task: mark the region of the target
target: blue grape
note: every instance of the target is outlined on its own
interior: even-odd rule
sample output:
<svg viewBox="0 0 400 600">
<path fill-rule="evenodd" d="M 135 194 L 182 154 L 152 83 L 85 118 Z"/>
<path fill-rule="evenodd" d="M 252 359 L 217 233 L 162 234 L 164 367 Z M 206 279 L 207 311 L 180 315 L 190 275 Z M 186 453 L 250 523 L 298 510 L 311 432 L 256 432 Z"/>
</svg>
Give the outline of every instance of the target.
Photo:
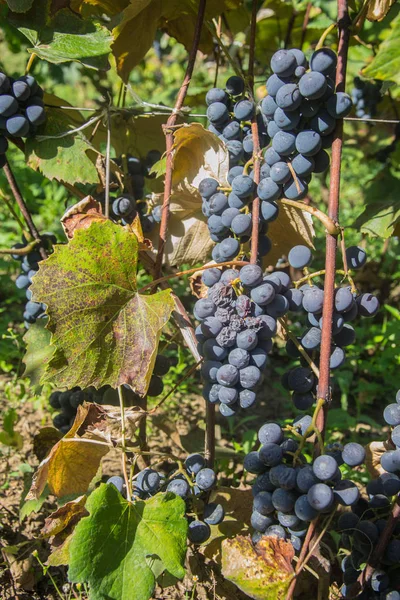
<svg viewBox="0 0 400 600">
<path fill-rule="evenodd" d="M 227 106 L 222 102 L 214 102 L 208 106 L 207 112 L 207 116 L 209 120 L 213 123 L 221 123 L 225 121 L 229 118 L 229 112 Z"/>
<path fill-rule="evenodd" d="M 295 134 L 285 131 L 279 131 L 274 137 L 272 143 L 272 147 L 279 155 L 283 156 L 287 156 L 293 153 L 295 149 L 295 142 L 296 138 Z"/>
<path fill-rule="evenodd" d="M 289 83 L 280 87 L 276 95 L 275 101 L 278 107 L 287 111 L 294 111 L 300 106 L 302 99 L 299 89 L 297 85 L 293 83 Z"/>
<path fill-rule="evenodd" d="M 259 457 L 262 462 L 266 465 L 271 467 L 279 464 L 282 460 L 283 452 L 280 446 L 276 444 L 272 443 L 267 443 L 262 445 L 259 451 Z"/>
<path fill-rule="evenodd" d="M 216 477 L 215 473 L 211 468 L 205 467 L 199 471 L 196 475 L 195 480 L 196 485 L 203 491 L 206 491 L 210 489 L 215 485 L 216 481 Z"/>
<path fill-rule="evenodd" d="M 352 102 L 351 97 L 347 94 L 343 92 L 338 92 L 330 97 L 326 103 L 326 107 L 329 114 L 336 119 L 344 118 L 351 112 L 352 106 Z"/>
<path fill-rule="evenodd" d="M 124 480 L 122 477 L 118 476 L 113 476 L 108 479 L 106 483 L 113 485 L 117 490 L 121 495 L 123 491 L 125 486 Z"/>
<path fill-rule="evenodd" d="M 243 465 L 245 470 L 253 474 L 260 474 L 264 473 L 266 469 L 266 465 L 261 459 L 258 452 L 253 451 L 245 456 Z"/>
<path fill-rule="evenodd" d="M 8 118 L 6 124 L 7 131 L 11 136 L 18 137 L 24 137 L 28 135 L 29 131 L 29 122 L 25 116 L 17 114 Z M 2 97 L 0 95 L 0 103 Z"/>
<path fill-rule="evenodd" d="M 310 66 L 313 71 L 316 71 L 325 75 L 331 75 L 335 72 L 337 63 L 337 56 L 334 51 L 329 48 L 324 48 L 317 49 L 312 55 L 310 61 Z"/>
<path fill-rule="evenodd" d="M 297 63 L 296 59 L 293 53 L 287 50 L 279 50 L 271 57 L 271 68 L 273 72 L 279 76 L 284 77 L 288 77 L 292 75 L 296 69 Z M 268 82 L 267 85 L 268 88 Z"/>
<path fill-rule="evenodd" d="M 278 106 L 274 99 L 271 95 L 268 95 L 262 100 L 261 105 L 261 109 L 262 113 L 268 117 L 273 117 L 275 111 Z"/>
<path fill-rule="evenodd" d="M 249 176 L 245 175 L 239 175 L 233 179 L 232 184 L 232 191 L 237 196 L 242 199 L 248 196 L 252 193 L 254 186 L 254 182 Z"/>
<path fill-rule="evenodd" d="M 204 270 L 203 274 L 202 275 L 202 282 L 208 287 L 210 287 L 214 285 L 220 280 L 221 274 L 221 270 L 214 267 L 209 269 Z"/>
<path fill-rule="evenodd" d="M 337 463 L 333 457 L 326 454 L 317 457 L 314 461 L 313 466 L 313 471 L 317 478 L 322 481 L 331 480 L 335 475 L 337 471 L 338 467 Z"/>
<path fill-rule="evenodd" d="M 289 263 L 292 267 L 297 269 L 301 269 L 309 265 L 312 259 L 312 255 L 311 251 L 307 246 L 303 245 L 296 245 L 289 251 L 288 258 Z"/>
<path fill-rule="evenodd" d="M 262 201 L 260 208 L 260 217 L 266 222 L 271 222 L 277 219 L 279 213 L 279 209 L 278 205 L 274 202 L 266 201 Z"/>
<path fill-rule="evenodd" d="M 207 106 L 208 106 L 216 102 L 226 104 L 228 101 L 228 97 L 226 93 L 223 89 L 219 88 L 212 88 L 207 92 L 206 97 L 206 102 Z"/>
<path fill-rule="evenodd" d="M 335 485 L 333 492 L 335 498 L 341 505 L 346 506 L 351 506 L 355 504 L 359 499 L 360 495 L 358 488 L 355 483 L 349 480 L 345 479 Z"/>
<path fill-rule="evenodd" d="M 256 394 L 253 390 L 244 389 L 240 391 L 239 396 L 239 400 L 240 406 L 244 409 L 250 408 L 255 402 L 256 400 Z"/>
<path fill-rule="evenodd" d="M 330 159 L 328 154 L 325 150 L 321 150 L 314 155 L 313 154 L 314 164 L 314 172 L 317 173 L 321 173 L 325 172 L 328 168 L 330 163 Z"/>
<path fill-rule="evenodd" d="M 257 187 L 257 195 L 261 200 L 270 202 L 278 199 L 281 195 L 281 188 L 278 184 L 273 181 L 271 177 L 268 177 L 261 180 Z"/>
<path fill-rule="evenodd" d="M 273 286 L 269 283 L 264 283 L 252 289 L 250 294 L 253 301 L 260 306 L 264 306 L 272 302 L 275 296 L 275 290 Z"/>
<path fill-rule="evenodd" d="M 342 452 L 342 458 L 345 464 L 349 466 L 353 467 L 361 465 L 364 461 L 366 456 L 366 452 L 362 445 L 352 442 L 344 445 Z"/>
<path fill-rule="evenodd" d="M 251 214 L 240 214 L 233 218 L 231 225 L 231 229 L 234 234 L 239 236 L 243 236 L 248 234 L 251 232 L 252 222 Z"/>
<path fill-rule="evenodd" d="M 308 190 L 308 186 L 305 180 L 297 176 L 297 180 L 291 179 L 284 184 L 283 189 L 283 193 L 286 198 L 294 200 L 303 198 L 307 194 Z"/>
<path fill-rule="evenodd" d="M 252 119 L 254 112 L 255 107 L 253 102 L 249 100 L 245 99 L 236 103 L 233 110 L 235 117 L 240 121 L 248 121 Z"/>
<path fill-rule="evenodd" d="M 300 496 L 296 501 L 294 507 L 294 511 L 297 517 L 302 521 L 308 522 L 314 520 L 319 512 L 316 509 L 312 507 L 308 499 L 307 493 Z"/>
<path fill-rule="evenodd" d="M 321 110 L 311 119 L 310 124 L 311 128 L 322 136 L 328 135 L 333 132 L 336 126 L 336 120 L 325 110 Z"/>
<path fill-rule="evenodd" d="M 268 126 L 268 132 L 271 137 L 275 137 L 274 136 L 278 131 L 275 132 L 272 136 L 269 131 L 269 126 L 275 123 L 280 130 L 289 131 L 295 129 L 298 125 L 300 121 L 300 115 L 297 111 L 289 112 L 287 109 L 283 109 L 278 107 L 275 112 L 274 117 L 274 121 L 271 121 Z"/>
<path fill-rule="evenodd" d="M 210 503 L 205 505 L 203 513 L 203 518 L 205 522 L 210 525 L 217 525 L 221 523 L 224 519 L 225 513 L 223 506 L 220 504 Z"/>
<path fill-rule="evenodd" d="M 243 368 L 239 371 L 240 385 L 245 389 L 252 389 L 256 387 L 260 383 L 262 379 L 262 374 L 260 370 L 256 366 L 250 365 L 250 366 Z"/>
<path fill-rule="evenodd" d="M 17 112 L 18 108 L 18 103 L 16 99 L 10 95 L 4 94 L 0 96 L 0 116 L 5 117 L 9 117 Z"/>
<path fill-rule="evenodd" d="M 263 274 L 262 273 L 262 269 L 257 265 L 249 264 L 241 268 L 239 276 L 242 284 L 247 287 L 251 288 L 255 287 L 261 283 Z"/>
<path fill-rule="evenodd" d="M 286 183 L 289 179 L 291 175 L 289 167 L 287 163 L 282 161 L 280 161 L 271 166 L 270 171 L 270 179 L 277 184 L 282 184 Z"/>
<path fill-rule="evenodd" d="M 226 85 L 225 85 L 227 92 L 233 96 L 237 96 L 243 93 L 244 89 L 244 81 L 241 77 L 237 76 L 232 76 L 226 81 Z"/>
<path fill-rule="evenodd" d="M 366 293 L 367 294 L 363 294 L 357 298 L 358 312 L 361 315 L 359 316 L 370 317 L 374 316 L 378 311 L 379 309 L 379 301 L 374 295 Z"/>
<path fill-rule="evenodd" d="M 349 268 L 354 269 L 358 269 L 362 268 L 365 264 L 367 259 L 367 255 L 365 251 L 361 248 L 357 246 L 351 246 L 346 249 L 346 257 Z"/>
<path fill-rule="evenodd" d="M 205 178 L 200 182 L 199 187 L 199 192 L 202 197 L 208 199 L 212 196 L 218 191 L 219 185 L 218 181 L 212 178 Z"/>
<path fill-rule="evenodd" d="M 291 162 L 293 168 L 297 176 L 301 177 L 305 177 L 309 175 L 313 172 L 315 165 L 313 158 L 310 156 L 308 157 L 301 154 L 297 154 Z"/>
<path fill-rule="evenodd" d="M 302 76 L 299 81 L 299 88 L 300 92 L 303 97 L 311 100 L 315 100 L 321 98 L 324 94 L 326 90 L 327 86 L 327 81 L 325 76 L 321 73 L 314 71 L 310 71 Z"/>
<path fill-rule="evenodd" d="M 188 537 L 191 542 L 195 544 L 199 544 L 203 543 L 210 537 L 211 533 L 210 528 L 208 524 L 196 519 L 190 522 L 188 526 Z"/>
<path fill-rule="evenodd" d="M 332 489 L 327 485 L 323 483 L 317 483 L 312 486 L 309 490 L 307 494 L 307 498 L 309 503 L 311 507 L 320 512 L 326 510 L 332 506 L 334 499 L 334 495 Z"/>
<path fill-rule="evenodd" d="M 178 496 L 182 498 L 186 498 L 190 492 L 190 488 L 188 482 L 184 479 L 180 479 L 172 479 L 168 484 L 166 490 L 167 492 L 171 492 Z"/>
</svg>

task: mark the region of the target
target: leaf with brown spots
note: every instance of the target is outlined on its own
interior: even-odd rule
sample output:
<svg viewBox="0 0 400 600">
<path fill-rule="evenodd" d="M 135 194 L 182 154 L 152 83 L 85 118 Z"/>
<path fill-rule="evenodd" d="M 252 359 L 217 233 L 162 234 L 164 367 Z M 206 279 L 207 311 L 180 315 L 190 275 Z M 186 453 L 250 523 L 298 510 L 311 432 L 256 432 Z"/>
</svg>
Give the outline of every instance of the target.
<svg viewBox="0 0 400 600">
<path fill-rule="evenodd" d="M 251 598 L 255 600 L 283 600 L 294 574 L 292 563 L 294 552 L 293 545 L 277 537 L 263 537 L 256 545 L 252 544 L 250 537 L 238 536 L 233 539 L 226 539 L 222 545 L 222 571 L 223 575 Z"/>
<path fill-rule="evenodd" d="M 108 220 L 100 222 L 93 222 L 88 229 L 78 229 L 67 245 L 56 245 L 54 253 L 46 260 L 42 261 L 31 288 L 35 300 L 46 304 L 49 317 L 48 328 L 52 334 L 51 343 L 55 349 L 40 382 L 52 381 L 56 386 L 71 388 L 77 385 L 84 388 L 92 385 L 97 388 L 107 384 L 114 388 L 126 383 L 139 395 L 146 394 L 154 366 L 161 330 L 169 319 L 174 306 L 170 288 L 153 294 L 143 295 L 138 293 L 136 276 L 139 246 L 138 238 L 131 232 Z"/>
<path fill-rule="evenodd" d="M 99 411 L 98 405 L 91 403 L 85 403 L 79 406 L 75 420 L 69 432 L 53 446 L 48 455 L 40 464 L 34 476 L 30 490 L 26 497 L 27 500 L 39 498 L 47 483 L 51 493 L 58 497 L 86 493 L 90 483 L 96 474 L 102 457 L 106 455 L 110 449 L 108 444 L 98 439 L 90 439 L 87 435 L 89 424 L 97 423 Z"/>
</svg>

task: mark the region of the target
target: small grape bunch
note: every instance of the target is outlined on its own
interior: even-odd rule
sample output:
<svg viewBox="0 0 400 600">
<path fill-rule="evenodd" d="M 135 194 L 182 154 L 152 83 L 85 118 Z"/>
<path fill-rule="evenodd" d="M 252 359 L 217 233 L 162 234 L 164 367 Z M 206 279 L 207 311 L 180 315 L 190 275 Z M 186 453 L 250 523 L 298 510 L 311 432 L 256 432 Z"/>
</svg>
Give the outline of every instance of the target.
<svg viewBox="0 0 400 600">
<path fill-rule="evenodd" d="M 217 479 L 215 471 L 207 466 L 204 458 L 201 454 L 196 453 L 188 455 L 181 468 L 167 476 L 152 468 L 147 468 L 139 472 L 132 481 L 133 491 L 132 500 L 146 500 L 160 492 L 170 492 L 180 497 L 185 501 L 188 524 L 188 538 L 191 543 L 201 544 L 207 541 L 211 534 L 210 525 L 218 525 L 223 521 L 225 514 L 224 507 L 220 504 L 208 502 L 208 494 L 215 485 Z M 120 493 L 126 496 L 126 487 L 123 478 L 115 475 L 106 481 L 114 485 Z"/>
<path fill-rule="evenodd" d="M 257 476 L 252 485 L 253 498 L 253 511 L 250 522 L 255 531 L 252 541 L 258 541 L 263 535 L 274 536 L 290 541 L 296 551 L 300 550 L 310 522 L 319 515 L 331 512 L 338 503 L 344 506 L 353 506 L 358 502 L 360 494 L 356 484 L 342 477 L 340 466 L 345 463 L 354 467 L 363 463 L 365 459 L 365 450 L 361 445 L 354 443 L 346 444 L 343 448 L 340 457 L 327 453 L 317 457 L 309 464 L 299 446 L 299 441 L 286 433 L 277 422 L 263 424 L 258 433 L 259 449 L 251 452 L 244 458 L 244 469 Z M 312 416 L 305 415 L 294 420 L 291 428 L 303 437 L 305 442 L 312 434 Z"/>
<path fill-rule="evenodd" d="M 139 158 L 131 155 L 127 155 L 126 162 L 127 174 L 130 180 L 125 187 L 131 190 L 131 194 L 126 191 L 112 201 L 112 215 L 116 220 L 120 220 L 123 225 L 132 223 L 137 214 L 139 216 L 143 232 L 148 234 L 154 227 L 156 222 L 160 222 L 161 218 L 161 207 L 156 207 L 149 210 L 145 195 L 145 191 L 146 179 L 152 179 L 151 169 L 156 162 L 161 159 L 161 153 L 157 150 L 150 150 L 144 159 Z M 115 162 L 122 168 L 125 166 L 122 158 L 117 158 Z"/>
<path fill-rule="evenodd" d="M 86 402 L 95 402 L 99 404 L 115 406 L 119 406 L 119 399 L 118 390 L 107 385 L 101 387 L 97 390 L 92 386 L 83 390 L 79 387 L 75 387 L 71 389 L 63 391 L 56 391 L 51 394 L 49 398 L 49 403 L 52 408 L 59 411 L 53 418 L 53 425 L 64 434 L 68 432 L 73 425 L 77 412 L 78 406 Z M 172 365 L 172 359 L 159 353 L 156 358 L 152 376 L 150 380 L 147 396 L 152 397 L 156 397 L 162 394 L 164 387 L 162 377 L 166 375 Z M 124 401 L 126 406 L 134 406 L 140 404 L 140 398 L 132 389 L 129 385 L 123 384 Z"/>
<path fill-rule="evenodd" d="M 42 125 L 46 119 L 46 113 L 43 100 L 43 91 L 33 76 L 29 75 L 22 76 L 15 80 L 9 77 L 4 73 L 0 71 L 0 130 L 1 134 L 0 139 L 0 165 L 4 167 L 5 161 L 5 153 L 7 149 L 7 137 L 28 137 L 35 135 L 38 126 Z"/>
<path fill-rule="evenodd" d="M 40 252 L 36 249 L 34 249 L 25 255 L 13 254 L 11 255 L 13 259 L 20 261 L 21 265 L 21 272 L 18 276 L 15 282 L 16 287 L 21 290 L 25 290 L 27 300 L 23 314 L 24 324 L 27 329 L 39 319 L 46 317 L 46 306 L 42 303 L 32 301 L 32 291 L 29 289 L 32 282 L 32 279 L 39 269 L 39 263 L 42 259 Z M 41 235 L 41 242 L 44 248 L 51 253 L 53 245 L 57 242 L 56 236 L 50 232 L 46 232 Z M 24 235 L 21 242 L 14 245 L 13 248 L 22 250 L 29 244 Z"/>
<path fill-rule="evenodd" d="M 292 368 L 283 375 L 282 382 L 284 388 L 292 392 L 292 399 L 295 406 L 298 410 L 308 410 L 315 403 L 317 380 L 305 357 L 307 356 L 318 366 L 322 337 L 324 290 L 315 281 L 304 283 L 294 288 L 289 291 L 290 311 L 294 311 L 298 320 L 302 314 L 306 316 L 305 328 L 295 341 L 289 337 L 286 346 L 287 354 L 293 359 L 300 361 L 300 366 Z M 350 323 L 358 317 L 373 317 L 379 309 L 379 301 L 374 295 L 369 293 L 359 294 L 353 290 L 351 285 L 335 287 L 334 310 L 332 317 L 332 345 L 330 359 L 330 370 L 339 369 L 345 363 L 346 355 L 345 348 L 354 343 L 356 336 L 355 329 Z M 312 263 L 312 253 L 308 247 L 300 245 L 292 248 L 288 255 L 289 264 L 295 269 L 305 269 Z M 349 269 L 354 270 L 360 269 L 366 264 L 367 256 L 364 250 L 357 246 L 352 246 L 346 249 L 346 258 Z"/>
</svg>

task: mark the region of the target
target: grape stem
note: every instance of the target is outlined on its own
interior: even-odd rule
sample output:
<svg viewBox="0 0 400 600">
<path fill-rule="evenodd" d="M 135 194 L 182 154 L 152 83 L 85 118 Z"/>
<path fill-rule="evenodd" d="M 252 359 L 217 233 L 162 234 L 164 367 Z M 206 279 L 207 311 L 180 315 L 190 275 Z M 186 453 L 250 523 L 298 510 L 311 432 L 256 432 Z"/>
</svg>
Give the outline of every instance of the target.
<svg viewBox="0 0 400 600">
<path fill-rule="evenodd" d="M 287 164 L 292 176 L 295 183 L 296 189 L 299 194 L 301 194 L 301 187 L 296 173 L 290 161 L 288 161 Z"/>
<path fill-rule="evenodd" d="M 30 233 L 39 246 L 39 253 L 44 261 L 47 257 L 47 253 L 44 247 L 43 247 L 39 232 L 36 227 L 21 193 L 16 180 L 10 166 L 10 165 L 7 159 L 3 169 L 12 192 L 16 202 L 21 212 Z"/>
<path fill-rule="evenodd" d="M 312 279 L 325 275 L 326 271 L 327 270 L 324 269 L 311 273 L 306 274 L 305 276 L 298 280 L 294 282 L 296 288 L 301 284 L 308 282 L 312 283 L 311 282 Z M 357 292 L 357 288 L 349 270 L 347 272 L 342 269 L 336 269 L 335 273 L 342 275 L 350 282 L 352 294 Z"/>
<path fill-rule="evenodd" d="M 180 111 L 183 105 L 192 76 L 198 49 L 205 11 L 206 0 L 199 0 L 197 17 L 195 27 L 194 37 L 188 60 L 185 76 L 179 91 L 172 114 L 168 118 L 165 129 L 166 145 L 166 167 L 162 213 L 159 236 L 157 253 L 154 273 L 156 278 L 160 276 L 163 258 L 164 250 L 167 238 L 168 224 L 170 208 L 170 200 L 172 189 L 173 161 L 173 152 L 174 136 L 171 128 L 175 126 Z"/>
<path fill-rule="evenodd" d="M 34 240 L 28 244 L 24 247 L 23 248 L 7 249 L 0 249 L 0 255 L 8 255 L 10 254 L 20 256 L 24 256 L 30 253 L 39 243 L 37 240 Z"/>
<path fill-rule="evenodd" d="M 159 278 L 154 280 L 150 283 L 144 286 L 138 290 L 138 293 L 141 293 L 147 289 L 152 288 L 162 282 L 167 281 L 174 278 L 179 277 L 186 275 L 195 273 L 206 269 L 222 267 L 227 266 L 244 266 L 248 264 L 248 262 L 242 261 L 234 261 L 227 261 L 222 263 L 210 264 L 178 272 L 165 276 Z"/>
<path fill-rule="evenodd" d="M 287 336 L 295 345 L 298 350 L 302 356 L 307 362 L 318 379 L 319 377 L 319 369 L 300 343 L 296 336 L 292 333 L 288 327 L 286 321 L 282 318 L 278 318 L 279 322 L 285 331 Z"/>
<path fill-rule="evenodd" d="M 319 220 L 325 227 L 326 231 L 333 235 L 337 235 L 340 233 L 340 229 L 334 220 L 326 214 L 320 210 L 315 207 L 308 205 L 303 202 L 296 201 L 283 198 L 279 202 L 279 203 L 297 208 L 309 213 Z"/>
<path fill-rule="evenodd" d="M 251 96 L 254 102 L 254 72 L 255 50 L 255 45 L 257 21 L 258 4 L 257 0 L 253 0 L 252 5 L 252 9 L 250 31 L 249 60 L 248 71 L 248 82 Z M 250 264 L 256 264 L 258 259 L 259 233 L 260 207 L 260 200 L 257 194 L 252 201 L 252 222 L 251 245 Z M 261 165 L 260 156 L 261 151 L 260 146 L 257 115 L 255 110 L 251 122 L 251 128 L 253 144 L 253 151 L 252 162 L 253 160 L 254 187 L 256 188 L 260 181 L 260 169 Z M 248 163 L 244 166 L 247 167 Z"/>
<path fill-rule="evenodd" d="M 107 117 L 106 121 L 107 127 L 106 157 L 106 165 L 105 188 L 105 216 L 107 220 L 109 218 L 110 200 L 110 158 L 111 136 L 111 125 L 110 114 L 107 110 Z"/>
<path fill-rule="evenodd" d="M 122 462 L 122 469 L 124 477 L 128 498 L 132 498 L 132 485 L 131 480 L 128 476 L 127 467 L 127 462 L 126 433 L 125 410 L 123 392 L 122 386 L 118 386 L 118 394 L 120 406 L 121 416 L 121 442 L 122 454 L 121 458 Z"/>
<path fill-rule="evenodd" d="M 317 50 L 323 47 L 325 41 L 329 34 L 334 31 L 338 24 L 335 22 L 330 25 L 323 33 L 320 38 L 315 48 L 315 50 Z"/>
<path fill-rule="evenodd" d="M 37 56 L 35 52 L 32 52 L 27 63 L 26 69 L 25 70 L 25 74 L 27 75 L 29 73 L 35 58 Z"/>
</svg>

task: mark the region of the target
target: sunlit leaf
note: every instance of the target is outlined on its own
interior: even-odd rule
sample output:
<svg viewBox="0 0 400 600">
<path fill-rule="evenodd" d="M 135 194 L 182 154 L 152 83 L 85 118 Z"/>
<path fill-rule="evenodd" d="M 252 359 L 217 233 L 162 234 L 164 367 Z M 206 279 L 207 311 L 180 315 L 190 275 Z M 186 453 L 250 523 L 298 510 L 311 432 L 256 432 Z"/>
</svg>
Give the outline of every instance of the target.
<svg viewBox="0 0 400 600">
<path fill-rule="evenodd" d="M 138 293 L 136 275 L 138 256 L 138 241 L 136 235 L 109 221 L 92 223 L 89 228 L 77 230 L 69 244 L 55 246 L 55 251 L 46 261 L 42 261 L 31 288 L 35 299 L 46 304 L 49 317 L 48 329 L 52 332 L 51 342 L 55 350 L 41 381 L 51 381 L 60 387 L 73 387 L 78 384 L 82 389 L 91 385 L 97 388 L 107 384 L 114 388 L 126 383 L 142 396 L 146 393 L 151 377 L 161 331 L 168 320 L 174 305 L 169 288 L 153 294 L 142 295 Z"/>
<path fill-rule="evenodd" d="M 171 494 L 158 494 L 147 501 L 129 502 L 122 497 L 114 486 L 103 484 L 90 495 L 86 505 L 89 516 L 82 519 L 77 526 L 69 547 L 70 564 L 68 573 L 70 582 L 85 582 L 89 584 L 92 600 L 148 600 L 152 595 L 155 584 L 155 576 L 148 563 L 148 558 L 155 556 L 162 560 L 164 569 L 177 578 L 182 578 L 184 574 L 183 563 L 186 552 L 186 542 L 187 522 L 184 516 L 185 504 L 182 499 Z M 103 552 L 105 540 L 107 540 L 107 552 Z"/>
</svg>

